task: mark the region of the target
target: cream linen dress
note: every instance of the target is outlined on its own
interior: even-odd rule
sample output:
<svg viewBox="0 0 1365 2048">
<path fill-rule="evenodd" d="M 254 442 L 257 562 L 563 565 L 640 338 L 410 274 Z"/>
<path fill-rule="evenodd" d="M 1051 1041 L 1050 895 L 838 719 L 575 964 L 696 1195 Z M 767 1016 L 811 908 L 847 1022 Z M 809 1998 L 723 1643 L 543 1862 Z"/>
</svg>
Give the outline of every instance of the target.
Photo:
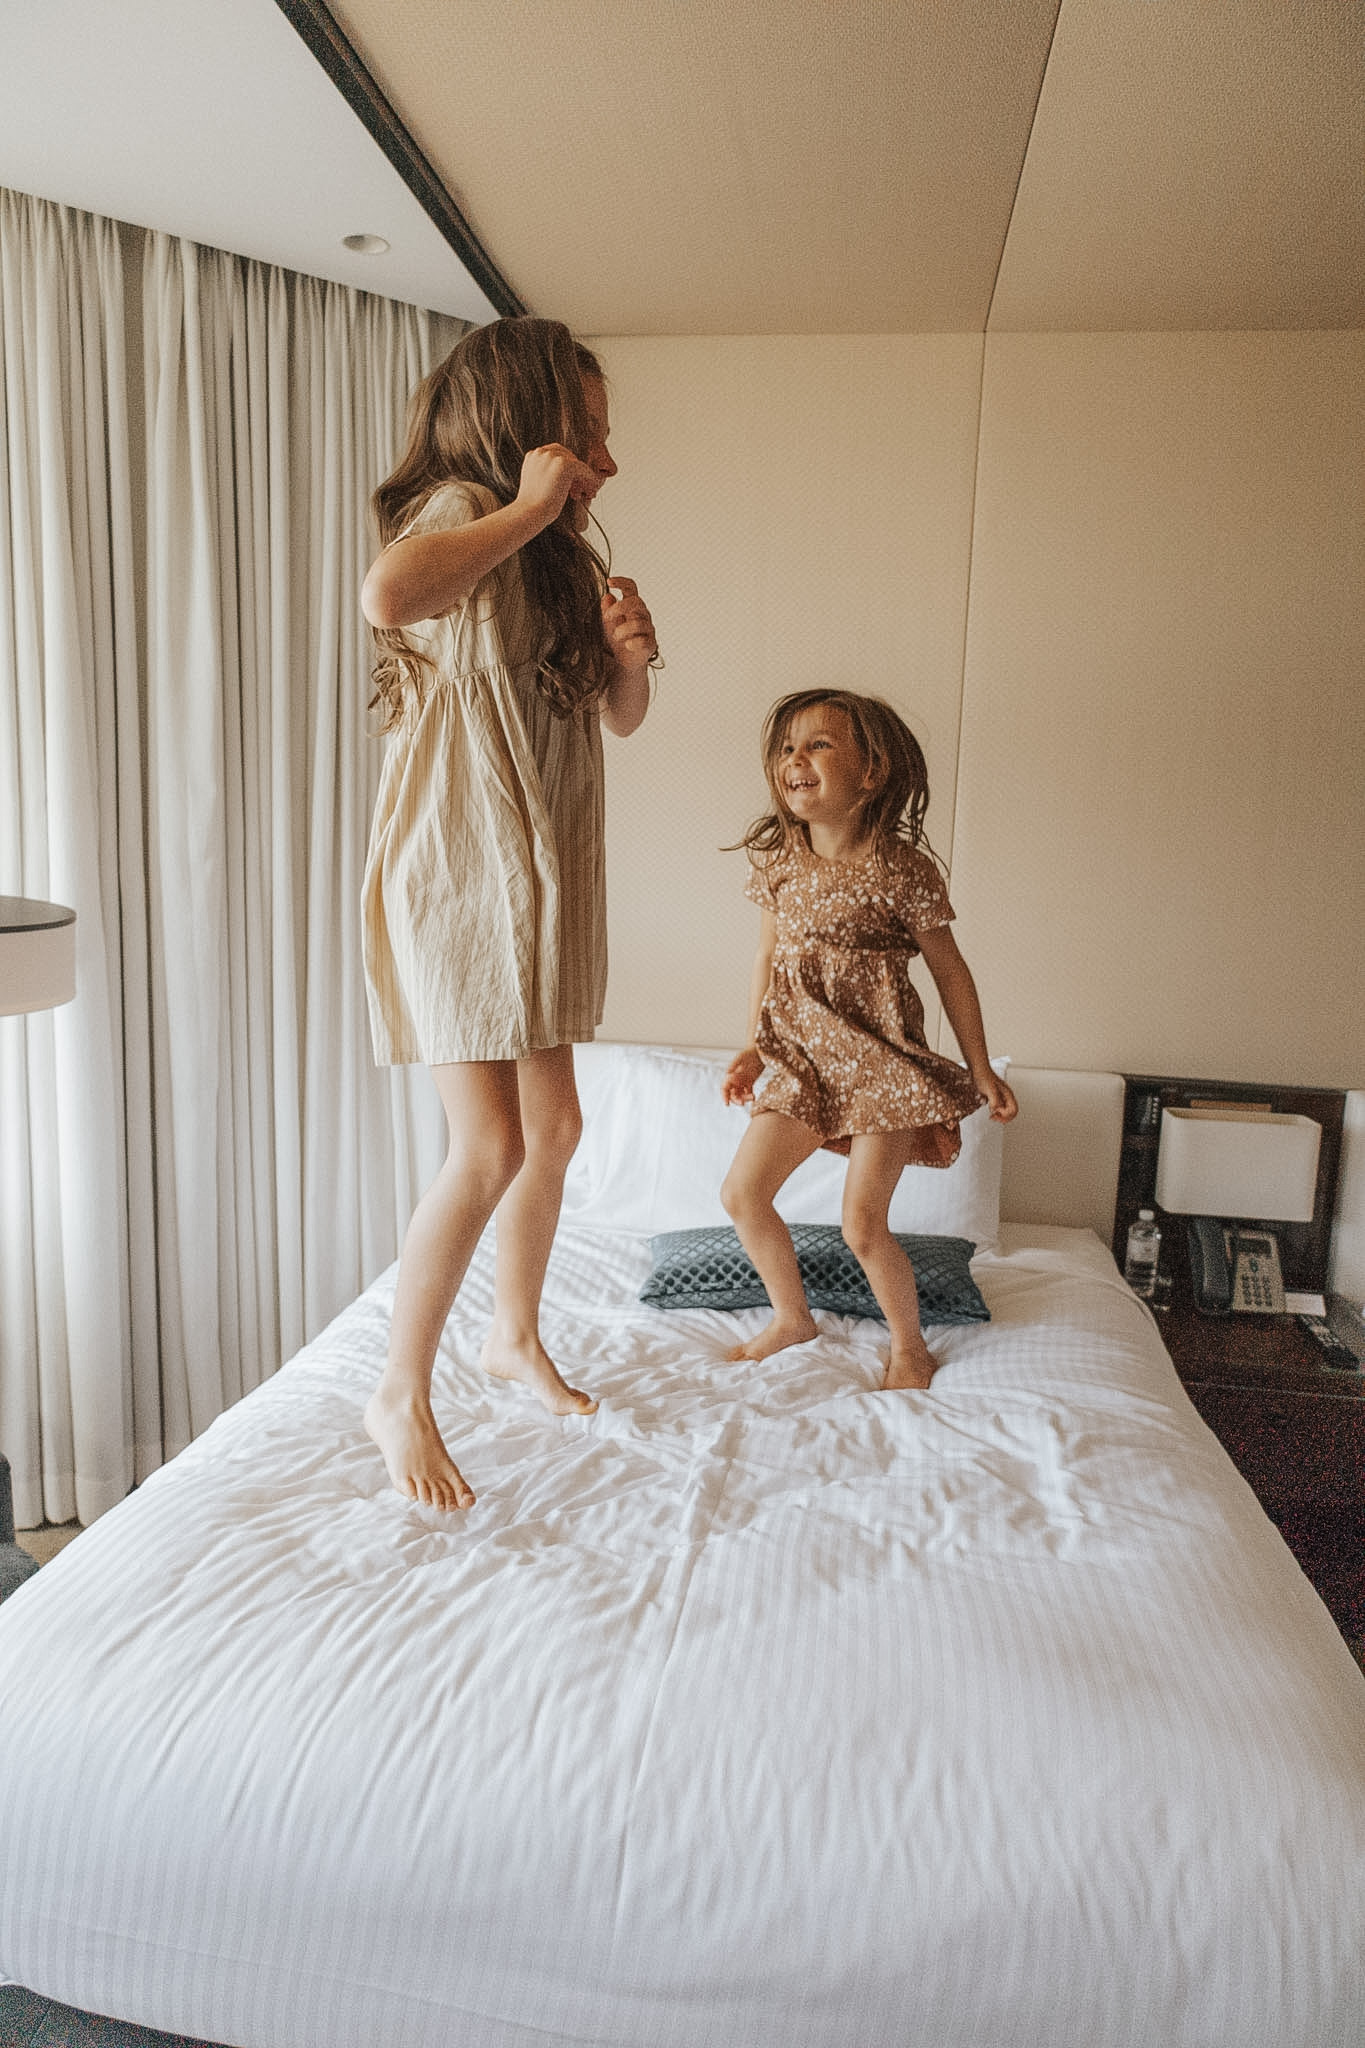
<svg viewBox="0 0 1365 2048">
<path fill-rule="evenodd" d="M 518 556 L 491 572 L 456 612 L 404 630 L 435 664 L 420 705 L 410 698 L 388 739 L 363 882 L 363 946 L 375 1058 L 378 1064 L 518 1059 L 538 1050 L 592 1038 L 602 1015 L 606 970 L 602 752 L 597 705 L 557 718 L 536 682 L 536 661 L 546 633 L 526 599 Z M 454 482 L 435 491 L 405 533 L 446 530 L 486 514 L 500 502 L 482 486 Z"/>
</svg>

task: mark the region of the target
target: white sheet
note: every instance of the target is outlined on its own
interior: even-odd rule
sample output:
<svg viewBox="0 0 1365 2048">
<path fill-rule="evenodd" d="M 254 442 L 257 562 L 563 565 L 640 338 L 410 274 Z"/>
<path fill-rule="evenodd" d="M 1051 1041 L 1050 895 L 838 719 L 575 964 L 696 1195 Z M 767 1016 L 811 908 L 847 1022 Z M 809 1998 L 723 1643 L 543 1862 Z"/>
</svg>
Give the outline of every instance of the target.
<svg viewBox="0 0 1365 2048">
<path fill-rule="evenodd" d="M 1109 2048 L 1359 2048 L 1364 2022 L 1365 1680 L 1278 1536 L 1184 1396 L 1147 1315 L 1089 1232 L 1006 1230 L 1001 1254 L 975 1263 L 994 1322 L 933 1334 L 945 1363 L 928 1395 L 877 1393 L 879 1326 L 821 1316 L 821 1339 L 759 1366 L 724 1363 L 723 1345 L 762 1316 L 661 1315 L 633 1300 L 648 1259 L 639 1240 L 566 1229 L 553 1262 L 545 1330 L 566 1368 L 603 1398 L 595 1418 L 560 1422 L 476 1370 L 491 1273 L 483 1251 L 443 1344 L 435 1400 L 480 1502 L 460 1520 L 407 1505 L 389 1489 L 359 1417 L 382 1354 L 392 1276 L 0 1608 L 0 1970 L 49 1997 L 249 2048 Z"/>
</svg>

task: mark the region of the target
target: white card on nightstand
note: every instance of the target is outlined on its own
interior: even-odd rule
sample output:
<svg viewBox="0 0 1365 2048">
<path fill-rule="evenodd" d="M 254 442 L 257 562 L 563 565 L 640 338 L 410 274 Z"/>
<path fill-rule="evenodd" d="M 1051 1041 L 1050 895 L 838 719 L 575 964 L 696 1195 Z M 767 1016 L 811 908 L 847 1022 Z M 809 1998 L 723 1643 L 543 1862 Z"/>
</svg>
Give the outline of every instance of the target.
<svg viewBox="0 0 1365 2048">
<path fill-rule="evenodd" d="M 1287 1313 L 1315 1315 L 1321 1317 L 1326 1315 L 1325 1297 L 1321 1293 L 1285 1291 L 1285 1308 Z"/>
</svg>

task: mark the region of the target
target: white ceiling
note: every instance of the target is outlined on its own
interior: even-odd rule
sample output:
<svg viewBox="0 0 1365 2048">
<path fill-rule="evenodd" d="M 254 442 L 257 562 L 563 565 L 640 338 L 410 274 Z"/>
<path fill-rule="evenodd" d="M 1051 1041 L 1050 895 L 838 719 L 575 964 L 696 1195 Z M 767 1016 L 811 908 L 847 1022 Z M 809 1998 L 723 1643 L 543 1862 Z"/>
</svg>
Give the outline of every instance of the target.
<svg viewBox="0 0 1365 2048">
<path fill-rule="evenodd" d="M 0 0 L 0 185 L 476 321 L 490 319 L 494 310 L 273 0 Z M 376 233 L 391 243 L 389 253 L 365 258 L 342 247 L 343 236 Z"/>
<path fill-rule="evenodd" d="M 529 306 L 595 334 L 1336 328 L 1365 326 L 1365 17 L 1363 0 L 484 0 L 330 0 L 331 12 L 510 285 Z M 0 0 L 0 183 L 480 321 L 493 309 L 272 0 Z M 392 250 L 368 259 L 341 248 L 346 233 L 381 233 Z"/>
</svg>

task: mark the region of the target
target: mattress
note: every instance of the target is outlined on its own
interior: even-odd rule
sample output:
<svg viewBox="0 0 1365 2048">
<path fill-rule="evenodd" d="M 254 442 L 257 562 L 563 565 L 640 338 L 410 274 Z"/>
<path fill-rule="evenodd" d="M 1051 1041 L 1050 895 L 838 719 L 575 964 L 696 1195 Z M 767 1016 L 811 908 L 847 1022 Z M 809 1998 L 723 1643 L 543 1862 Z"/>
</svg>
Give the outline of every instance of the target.
<svg viewBox="0 0 1365 2048">
<path fill-rule="evenodd" d="M 392 1492 L 360 1419 L 385 1347 L 393 1273 L 0 1608 L 0 1973 L 66 2003 L 243 2048 L 1149 2048 L 1358 2048 L 1365 2028 L 1365 1680 L 1282 1541 L 1183 1392 L 1150 1317 L 1089 1231 L 1010 1228 L 974 1267 L 992 1322 L 930 1332 L 943 1364 L 929 1393 L 880 1393 L 882 1328 L 822 1314 L 819 1339 L 755 1365 L 724 1352 L 763 1315 L 652 1312 L 637 1301 L 649 1254 L 638 1235 L 564 1227 L 547 1284 L 546 1338 L 570 1378 L 600 1394 L 595 1416 L 557 1420 L 476 1366 L 491 1304 L 491 1250 L 482 1246 L 441 1345 L 435 1410 L 479 1501 L 463 1518 L 418 1508 Z"/>
</svg>

